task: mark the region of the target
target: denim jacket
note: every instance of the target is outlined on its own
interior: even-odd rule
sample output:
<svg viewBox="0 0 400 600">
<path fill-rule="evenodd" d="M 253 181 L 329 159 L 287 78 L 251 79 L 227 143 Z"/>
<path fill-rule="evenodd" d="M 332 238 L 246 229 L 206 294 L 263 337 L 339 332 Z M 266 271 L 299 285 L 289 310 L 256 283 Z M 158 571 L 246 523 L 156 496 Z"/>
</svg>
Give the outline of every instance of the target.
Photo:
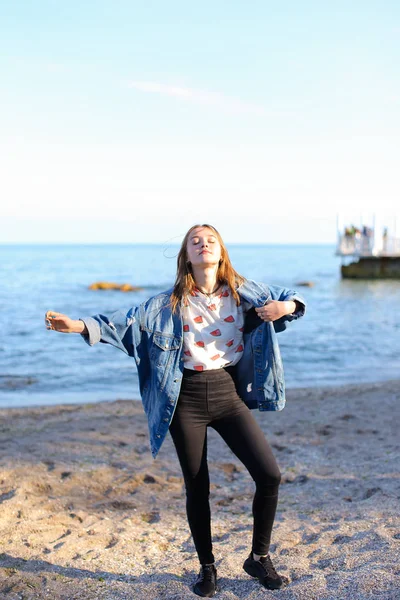
<svg viewBox="0 0 400 600">
<path fill-rule="evenodd" d="M 145 413 L 147 417 L 152 455 L 156 457 L 169 429 L 179 396 L 184 366 L 183 357 L 183 326 L 182 317 L 179 308 L 173 315 L 170 307 L 171 288 L 128 310 L 119 310 L 110 315 L 98 315 L 81 318 L 89 333 L 81 335 L 90 346 L 98 342 L 111 344 L 135 359 L 137 366 L 140 392 Z M 294 300 L 300 303 L 300 307 L 295 313 L 283 317 L 273 322 L 264 322 L 251 310 L 246 314 L 244 330 L 244 352 L 236 367 L 236 384 L 239 395 L 249 408 L 257 408 L 262 411 L 282 410 L 285 404 L 285 391 L 283 367 L 276 333 L 286 329 L 287 323 L 305 315 L 305 302 L 294 290 L 255 282 L 247 279 L 237 290 L 241 298 L 255 307 L 261 307 L 269 300 Z"/>
</svg>

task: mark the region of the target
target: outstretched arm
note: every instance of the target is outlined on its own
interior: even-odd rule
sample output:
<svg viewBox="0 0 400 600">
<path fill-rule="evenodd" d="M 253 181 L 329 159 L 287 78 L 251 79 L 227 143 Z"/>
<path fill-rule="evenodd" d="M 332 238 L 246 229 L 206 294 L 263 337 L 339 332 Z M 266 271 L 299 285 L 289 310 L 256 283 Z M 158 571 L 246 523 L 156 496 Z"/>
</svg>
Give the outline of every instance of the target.
<svg viewBox="0 0 400 600">
<path fill-rule="evenodd" d="M 119 310 L 109 315 L 98 314 L 91 317 L 85 317 L 78 320 L 73 320 L 64 314 L 51 311 L 46 312 L 46 324 L 47 328 L 64 333 L 80 333 L 86 342 L 91 346 L 99 342 L 110 344 L 119 349 L 130 356 L 137 358 L 137 347 L 140 341 L 140 332 L 138 314 L 139 309 L 134 307 L 127 310 Z"/>
<path fill-rule="evenodd" d="M 45 317 L 46 329 L 57 331 L 63 333 L 72 333 L 87 334 L 88 331 L 83 321 L 79 320 L 74 320 L 70 318 L 65 314 L 53 311 L 47 311 Z"/>
</svg>

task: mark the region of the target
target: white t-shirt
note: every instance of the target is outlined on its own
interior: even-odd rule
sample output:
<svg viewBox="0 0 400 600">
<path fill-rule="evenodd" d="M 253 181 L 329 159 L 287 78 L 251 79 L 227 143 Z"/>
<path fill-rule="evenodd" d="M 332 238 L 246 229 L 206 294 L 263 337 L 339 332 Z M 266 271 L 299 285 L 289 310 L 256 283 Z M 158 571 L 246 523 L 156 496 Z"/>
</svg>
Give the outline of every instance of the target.
<svg viewBox="0 0 400 600">
<path fill-rule="evenodd" d="M 249 307 L 241 305 L 238 307 L 229 287 L 225 285 L 214 295 L 208 296 L 197 289 L 182 302 L 184 341 L 183 347 L 184 355 L 184 367 L 193 370 L 201 371 L 235 365 L 241 358 L 243 351 L 243 338 L 244 310 Z"/>
</svg>

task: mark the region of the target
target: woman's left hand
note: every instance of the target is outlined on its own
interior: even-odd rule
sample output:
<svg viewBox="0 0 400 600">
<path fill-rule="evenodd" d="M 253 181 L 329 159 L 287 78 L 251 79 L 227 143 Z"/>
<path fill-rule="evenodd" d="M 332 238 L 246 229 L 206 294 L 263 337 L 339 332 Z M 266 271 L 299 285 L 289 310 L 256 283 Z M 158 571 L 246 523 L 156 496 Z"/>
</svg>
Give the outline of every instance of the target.
<svg viewBox="0 0 400 600">
<path fill-rule="evenodd" d="M 288 314 L 292 313 L 296 310 L 296 306 L 295 302 L 291 300 L 285 301 L 269 300 L 265 305 L 261 307 L 255 308 L 256 312 L 261 319 L 267 322 L 270 321 L 274 321 Z"/>
</svg>

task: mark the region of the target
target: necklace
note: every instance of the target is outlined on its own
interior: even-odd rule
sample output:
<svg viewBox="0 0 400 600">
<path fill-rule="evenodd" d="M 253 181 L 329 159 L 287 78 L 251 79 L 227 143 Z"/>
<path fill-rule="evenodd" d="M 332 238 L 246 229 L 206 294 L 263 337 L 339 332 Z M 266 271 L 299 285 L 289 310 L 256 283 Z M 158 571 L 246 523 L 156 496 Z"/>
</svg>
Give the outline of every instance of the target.
<svg viewBox="0 0 400 600">
<path fill-rule="evenodd" d="M 218 284 L 216 288 L 211 292 L 206 292 L 202 290 L 198 287 L 196 285 L 196 289 L 202 294 L 208 297 L 209 298 L 214 295 L 215 295 L 218 290 L 220 289 L 221 285 L 222 284 Z"/>
</svg>

